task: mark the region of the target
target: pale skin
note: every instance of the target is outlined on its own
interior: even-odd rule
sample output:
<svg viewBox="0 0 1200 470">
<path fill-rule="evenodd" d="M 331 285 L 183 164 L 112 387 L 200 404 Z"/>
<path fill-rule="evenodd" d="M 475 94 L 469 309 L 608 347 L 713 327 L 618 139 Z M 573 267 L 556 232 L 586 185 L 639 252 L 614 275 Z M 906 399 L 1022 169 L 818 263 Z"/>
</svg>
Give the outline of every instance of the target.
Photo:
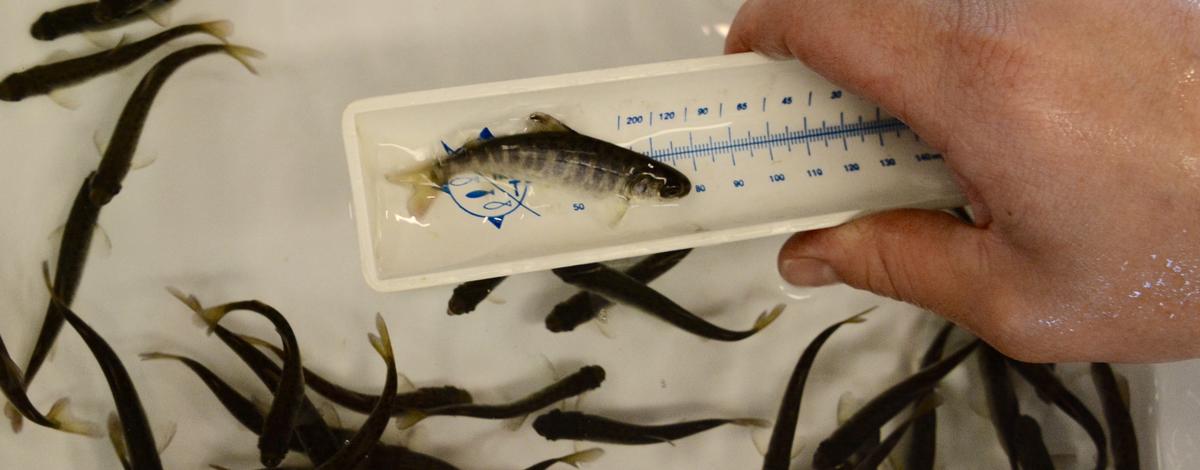
<svg viewBox="0 0 1200 470">
<path fill-rule="evenodd" d="M 1200 4 L 1183 0 L 1058 0 L 1050 2 L 947 0 L 748 0 L 739 11 L 726 41 L 726 52 L 756 51 L 777 57 L 795 57 L 831 81 L 876 102 L 911 126 L 928 145 L 942 152 L 978 218 L 974 227 L 941 212 L 908 210 L 880 213 L 834 228 L 795 235 L 780 249 L 779 266 L 783 278 L 796 285 L 823 285 L 840 282 L 922 306 L 970 330 L 1006 354 L 1026 361 L 1158 362 L 1200 357 Z"/>
</svg>

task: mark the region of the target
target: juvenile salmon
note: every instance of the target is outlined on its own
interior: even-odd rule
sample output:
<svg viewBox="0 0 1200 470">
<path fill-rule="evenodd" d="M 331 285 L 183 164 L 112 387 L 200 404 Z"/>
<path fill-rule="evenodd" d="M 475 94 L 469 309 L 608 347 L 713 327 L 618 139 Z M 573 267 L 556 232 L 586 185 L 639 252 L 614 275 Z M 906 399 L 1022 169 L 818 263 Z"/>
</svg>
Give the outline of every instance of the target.
<svg viewBox="0 0 1200 470">
<path fill-rule="evenodd" d="M 578 133 L 547 114 L 534 112 L 529 118 L 534 124 L 534 129 L 529 132 L 469 142 L 456 151 L 432 164 L 413 170 L 387 174 L 386 179 L 392 183 L 411 185 L 414 191 L 409 201 L 409 213 L 415 217 L 422 217 L 442 187 L 454 175 L 467 172 L 503 175 L 507 177 L 549 182 L 585 192 L 603 195 L 617 195 L 630 199 L 678 199 L 687 195 L 692 187 L 689 179 L 676 169 L 626 148 Z"/>
<path fill-rule="evenodd" d="M 223 41 L 232 32 L 232 23 L 224 20 L 204 23 L 183 25 L 168 29 L 143 40 L 119 46 L 112 49 L 72 59 L 36 66 L 10 75 L 0 82 L 0 101 L 20 101 L 28 97 L 52 93 L 56 89 L 76 84 L 119 69 L 134 62 L 174 39 L 196 33 L 208 34 Z"/>
</svg>

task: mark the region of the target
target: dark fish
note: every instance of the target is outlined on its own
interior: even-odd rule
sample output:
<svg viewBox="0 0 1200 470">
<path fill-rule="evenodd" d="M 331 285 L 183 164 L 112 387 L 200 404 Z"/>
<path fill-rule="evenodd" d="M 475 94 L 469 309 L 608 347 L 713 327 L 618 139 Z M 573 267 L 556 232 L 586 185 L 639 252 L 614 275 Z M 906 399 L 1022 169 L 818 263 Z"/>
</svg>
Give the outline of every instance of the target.
<svg viewBox="0 0 1200 470">
<path fill-rule="evenodd" d="M 588 463 L 593 462 L 602 457 L 604 453 L 603 449 L 597 448 L 591 448 L 564 456 L 550 459 L 539 462 L 526 468 L 525 470 L 546 470 L 559 463 L 564 463 L 578 468 L 580 463 Z"/>
<path fill-rule="evenodd" d="M 332 456 L 339 447 L 339 441 L 323 420 L 319 412 L 306 395 L 302 395 L 294 434 L 299 443 L 314 462 L 323 462 Z M 263 353 L 234 333 L 217 324 L 214 331 L 220 340 L 246 363 L 264 385 L 272 389 L 278 388 L 282 370 Z M 201 308 L 199 302 L 192 296 L 180 299 L 195 310 Z M 253 429 L 257 433 L 261 433 L 262 426 Z"/>
<path fill-rule="evenodd" d="M 304 396 L 304 380 L 299 347 L 292 329 L 284 316 L 271 306 L 256 300 L 248 300 L 228 303 L 208 308 L 198 308 L 189 303 L 197 314 L 202 318 L 212 331 L 225 315 L 231 312 L 244 310 L 255 313 L 269 320 L 280 335 L 286 356 L 279 376 L 279 380 L 273 392 L 273 398 L 258 442 L 262 464 L 268 467 L 277 467 L 286 455 L 288 444 L 300 411 L 300 403 Z M 177 291 L 173 291 L 176 297 L 187 302 L 188 297 Z"/>
<path fill-rule="evenodd" d="M 158 353 L 146 353 L 141 356 L 145 359 L 169 359 L 181 362 L 196 374 L 214 395 L 226 410 L 241 424 L 249 430 L 257 434 L 261 433 L 264 417 L 252 400 L 244 396 L 209 369 L 195 360 L 177 355 Z M 401 447 L 380 444 L 367 455 L 367 462 L 364 467 L 368 469 L 422 470 L 455 470 L 455 467 L 436 458 Z M 356 431 L 344 429 L 336 429 L 337 440 L 344 442 L 351 439 Z M 298 438 L 293 438 L 289 443 L 289 449 L 307 454 L 307 449 Z M 311 455 L 310 460 L 319 461 Z"/>
<path fill-rule="evenodd" d="M 384 388 L 376 405 L 358 431 L 335 455 L 318 466 L 318 470 L 336 470 L 353 468 L 360 463 L 377 443 L 385 430 L 391 417 L 391 401 L 396 393 L 398 379 L 390 336 L 381 315 L 376 314 L 376 325 L 379 335 L 371 335 L 370 340 L 372 345 L 384 360 L 387 370 Z"/>
<path fill-rule="evenodd" d="M 99 0 L 93 12 L 95 19 L 100 22 L 108 22 L 116 19 L 125 17 L 141 11 L 152 3 L 152 0 Z"/>
<path fill-rule="evenodd" d="M 36 39 L 46 41 L 54 40 L 61 36 L 89 31 L 105 30 L 125 25 L 143 17 L 145 12 L 159 8 L 174 0 L 153 0 L 143 9 L 131 12 L 123 17 L 104 22 L 98 21 L 94 13 L 98 5 L 94 2 L 72 5 L 44 13 L 34 22 L 31 28 L 31 35 Z"/>
<path fill-rule="evenodd" d="M 868 402 L 819 445 L 813 457 L 813 467 L 819 470 L 834 468 L 845 461 L 857 451 L 866 437 L 875 433 L 886 423 L 914 402 L 927 396 L 940 381 L 944 377 L 964 360 L 980 344 L 980 340 L 975 340 L 945 358 L 887 389 Z"/>
<path fill-rule="evenodd" d="M 232 23 L 225 21 L 216 21 L 206 23 L 183 25 L 168 29 L 146 39 L 85 56 L 53 63 L 36 66 L 10 75 L 0 82 L 0 101 L 19 101 L 32 96 L 48 94 L 57 89 L 76 84 L 119 69 L 134 62 L 174 39 L 196 33 L 208 34 L 222 40 L 232 32 Z"/>
<path fill-rule="evenodd" d="M 428 416 L 458 416 L 488 419 L 506 419 L 523 417 L 568 398 L 574 397 L 599 387 L 607 375 L 601 366 L 589 365 L 562 379 L 524 398 L 511 403 L 494 405 L 480 404 L 466 404 L 452 405 L 424 410 L 407 410 L 399 420 L 398 425 L 402 430 L 410 427 Z"/>
<path fill-rule="evenodd" d="M 570 331 L 582 324 L 598 316 L 600 311 L 612 304 L 610 300 L 586 291 L 581 291 L 555 306 L 545 320 L 546 328 L 553 332 L 561 332 Z M 624 271 L 629 276 L 646 285 L 671 269 L 690 253 L 692 249 L 685 249 L 653 254 L 646 257 Z"/>
<path fill-rule="evenodd" d="M 473 402 L 473 397 L 465 390 L 451 386 L 419 388 L 410 392 L 397 394 L 391 399 L 393 415 L 400 414 L 409 409 L 427 409 Z M 337 404 L 359 413 L 370 413 L 375 404 L 379 400 L 379 396 L 352 391 L 333 383 L 305 367 L 304 372 L 306 385 L 324 397 Z M 249 336 L 241 336 L 249 343 L 268 349 L 282 360 L 285 354 L 282 349 L 268 342 Z"/>
<path fill-rule="evenodd" d="M 130 97 L 120 116 L 91 185 L 90 196 L 92 202 L 98 206 L 106 205 L 121 189 L 121 183 L 130 170 L 140 136 L 151 107 L 158 92 L 169 77 L 181 66 L 197 58 L 214 53 L 226 53 L 243 63 L 248 69 L 254 72 L 248 61 L 248 57 L 261 57 L 262 53 L 246 47 L 230 45 L 201 45 L 178 50 L 161 60 L 146 74 Z"/>
<path fill-rule="evenodd" d="M 466 314 L 474 310 L 478 304 L 484 300 L 506 277 L 500 277 L 470 281 L 459 285 L 454 289 L 448 304 L 447 314 L 452 315 Z"/>
<path fill-rule="evenodd" d="M 1137 470 L 1140 466 L 1137 438 L 1132 418 L 1128 406 L 1122 399 L 1116 377 L 1110 365 L 1105 363 L 1093 363 L 1090 367 L 1093 381 L 1101 401 L 1111 437 L 1114 468 L 1118 470 Z"/>
<path fill-rule="evenodd" d="M 529 118 L 535 128 L 530 132 L 469 142 L 446 157 L 417 170 L 389 174 L 385 177 L 392 183 L 413 185 L 414 192 L 409 201 L 410 214 L 419 218 L 423 216 L 443 185 L 454 175 L 467 172 L 504 175 L 510 178 L 549 182 L 580 191 L 604 195 L 614 194 L 631 199 L 679 199 L 690 193 L 691 183 L 682 173 L 668 165 L 623 147 L 575 132 L 554 118 L 543 113 L 534 113 Z"/>
<path fill-rule="evenodd" d="M 846 324 L 863 322 L 863 316 L 876 308 L 872 308 L 829 326 L 815 337 L 805 349 L 795 367 L 784 392 L 762 468 L 766 470 L 787 470 L 790 466 L 792 455 L 792 448 L 806 379 L 819 351 L 826 341 L 842 326 Z"/>
<path fill-rule="evenodd" d="M 1054 469 L 1054 465 L 1048 450 L 1045 445 L 1041 429 L 1035 419 L 1023 414 L 1015 420 L 1017 444 L 1020 448 L 1019 454 L 1021 458 L 1021 468 L 1031 470 Z"/>
<path fill-rule="evenodd" d="M 60 303 L 61 311 L 67 322 L 76 330 L 96 359 L 108 383 L 121 422 L 129 453 L 131 467 L 139 469 L 162 469 L 161 464 L 153 435 L 139 397 L 131 379 L 116 353 L 106 341 L 68 307 Z M 42 263 L 43 275 L 49 292 L 53 295 L 54 291 L 50 279 L 48 263 Z"/>
<path fill-rule="evenodd" d="M 883 441 L 868 452 L 854 466 L 854 470 L 874 470 L 878 468 L 888 456 L 898 443 L 900 439 L 912 424 L 911 422 L 905 422 L 896 429 L 891 432 Z"/>
<path fill-rule="evenodd" d="M 628 445 L 635 445 L 669 443 L 717 427 L 728 424 L 742 426 L 769 427 L 769 422 L 757 419 L 708 419 L 661 425 L 639 425 L 626 423 L 603 417 L 576 412 L 566 412 L 556 409 L 534 419 L 533 428 L 538 434 L 549 440 L 567 439 Z"/>
<path fill-rule="evenodd" d="M 1104 430 L 1100 422 L 1074 394 L 1068 390 L 1049 368 L 1041 364 L 1032 364 L 1019 361 L 1010 358 L 1007 363 L 1021 376 L 1037 390 L 1038 394 L 1045 397 L 1081 426 L 1093 441 L 1097 452 L 1096 470 L 1103 470 L 1107 468 L 1107 444 Z"/>
<path fill-rule="evenodd" d="M 149 352 L 139 355 L 144 360 L 174 360 L 180 362 L 194 373 L 214 395 L 222 405 L 240 424 L 253 431 L 258 432 L 263 428 L 263 417 L 253 402 L 243 396 L 231 386 L 204 365 L 193 359 L 183 356 L 158 352 Z M 302 451 L 297 442 L 293 450 Z"/>
<path fill-rule="evenodd" d="M 628 305 L 653 315 L 691 333 L 707 338 L 722 341 L 738 341 L 749 337 L 770 325 L 784 309 L 784 305 L 780 304 L 759 316 L 751 329 L 742 331 L 727 330 L 708 322 L 683 308 L 667 297 L 628 275 L 598 263 L 589 264 L 553 269 L 554 274 L 567 283 L 616 302 Z"/>
<path fill-rule="evenodd" d="M 49 301 L 41 328 L 26 369 L 24 379 L 26 386 L 30 385 L 43 364 L 64 324 L 64 320 L 58 301 L 68 306 L 72 303 L 81 280 L 99 215 L 101 209 L 90 201 L 88 194 L 92 179 L 96 173 L 91 173 L 83 182 L 74 200 L 64 227 L 55 266 L 54 279 L 54 298 Z"/>
<path fill-rule="evenodd" d="M 1017 438 L 1018 433 L 1016 420 L 1020 414 L 1016 395 L 1011 382 L 1005 362 L 1005 357 L 989 345 L 984 345 L 979 356 L 980 369 L 984 379 L 985 389 L 987 393 L 990 415 L 1002 447 L 1008 456 L 1012 470 L 1017 470 L 1020 466 L 1021 459 Z"/>
<path fill-rule="evenodd" d="M 936 435 L 937 427 L 936 410 L 931 410 L 926 414 L 922 415 L 913 420 L 912 429 L 906 461 L 905 470 L 933 470 L 936 457 Z M 950 334 L 956 327 L 952 324 L 946 324 L 938 333 L 922 357 L 920 365 L 923 369 L 935 363 L 942 358 L 945 344 Z"/>
<path fill-rule="evenodd" d="M 21 416 L 39 425 L 72 433 L 97 437 L 99 433 L 95 426 L 87 423 L 75 421 L 68 413 L 69 400 L 65 398 L 59 400 L 53 404 L 48 414 L 42 414 L 32 403 L 27 395 L 20 368 L 13 361 L 2 339 L 0 339 L 0 390 L 9 401 L 9 405 L 6 409 L 6 413 L 12 421 L 13 431 L 18 432 L 21 427 Z"/>
</svg>

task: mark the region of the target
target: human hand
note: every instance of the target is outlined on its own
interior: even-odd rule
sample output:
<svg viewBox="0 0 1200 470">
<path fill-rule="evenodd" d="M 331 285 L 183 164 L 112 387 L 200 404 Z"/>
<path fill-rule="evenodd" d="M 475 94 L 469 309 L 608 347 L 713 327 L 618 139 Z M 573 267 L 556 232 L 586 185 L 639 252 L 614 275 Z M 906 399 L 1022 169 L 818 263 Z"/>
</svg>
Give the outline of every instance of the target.
<svg viewBox="0 0 1200 470">
<path fill-rule="evenodd" d="M 1050 2 L 811 0 L 748 0 L 739 11 L 726 42 L 726 52 L 757 51 L 775 56 L 794 56 L 830 80 L 877 103 L 911 126 L 928 145 L 940 150 L 971 203 L 977 222 L 973 227 L 940 212 L 905 210 L 872 215 L 836 228 L 797 234 L 780 250 L 780 272 L 791 284 L 821 285 L 839 281 L 928 308 L 965 327 L 1011 357 L 1031 361 L 1167 361 L 1200 355 L 1200 6 L 1184 1 L 1066 0 Z"/>
</svg>

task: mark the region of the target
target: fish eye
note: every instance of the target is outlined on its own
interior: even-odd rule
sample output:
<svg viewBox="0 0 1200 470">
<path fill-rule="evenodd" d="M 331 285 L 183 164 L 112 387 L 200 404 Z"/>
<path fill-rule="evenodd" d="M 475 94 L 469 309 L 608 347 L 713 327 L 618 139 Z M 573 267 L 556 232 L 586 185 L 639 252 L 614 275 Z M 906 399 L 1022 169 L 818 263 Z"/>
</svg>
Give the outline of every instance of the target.
<svg viewBox="0 0 1200 470">
<path fill-rule="evenodd" d="M 664 198 L 679 198 L 687 195 L 690 191 L 690 186 L 679 183 L 681 182 L 672 181 L 668 181 L 660 188 L 659 195 Z"/>
</svg>

